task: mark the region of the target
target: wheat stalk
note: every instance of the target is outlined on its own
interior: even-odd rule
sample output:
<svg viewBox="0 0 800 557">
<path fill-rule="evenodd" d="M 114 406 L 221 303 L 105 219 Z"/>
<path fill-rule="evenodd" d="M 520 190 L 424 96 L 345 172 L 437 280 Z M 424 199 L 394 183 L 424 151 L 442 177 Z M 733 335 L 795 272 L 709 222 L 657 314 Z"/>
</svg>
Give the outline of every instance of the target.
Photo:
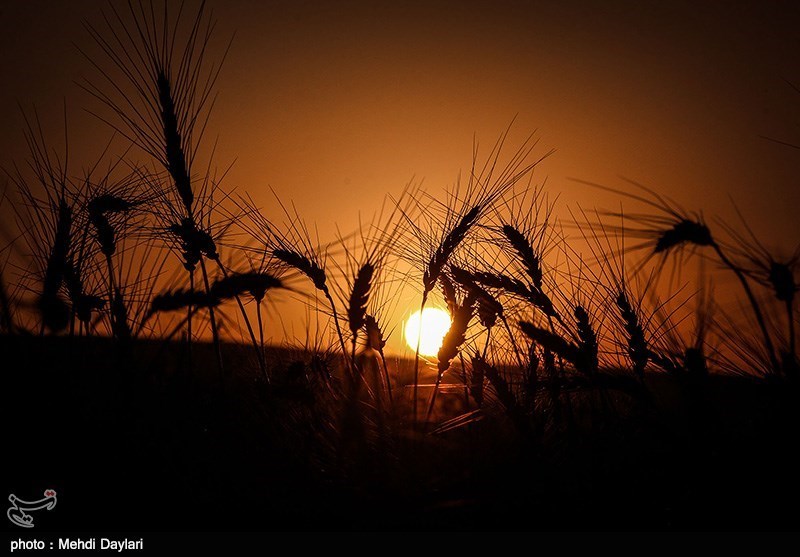
<svg viewBox="0 0 800 557">
<path fill-rule="evenodd" d="M 464 239 L 471 228 L 476 223 L 481 211 L 481 207 L 476 205 L 463 215 L 456 225 L 446 234 L 437 248 L 425 266 L 422 280 L 424 289 L 423 296 L 427 296 L 433 289 L 443 270 L 446 265 L 455 251 Z"/>
<path fill-rule="evenodd" d="M 520 406 L 509 384 L 496 368 L 488 363 L 480 355 L 476 354 L 472 360 L 473 369 L 479 370 L 478 373 L 484 375 L 492 386 L 499 400 L 514 423 L 524 434 L 531 434 L 531 429 L 530 424 Z"/>
<path fill-rule="evenodd" d="M 129 341 L 132 337 L 132 332 L 128 320 L 128 310 L 122 290 L 116 286 L 111 303 L 111 312 L 112 316 L 111 323 L 113 332 L 115 337 L 123 341 Z"/>
<path fill-rule="evenodd" d="M 178 289 L 162 293 L 153 297 L 150 309 L 148 313 L 148 318 L 157 313 L 167 312 L 181 310 L 190 307 L 204 308 L 210 305 L 217 305 L 221 302 L 219 298 L 214 298 L 202 291 L 187 289 Z"/>
<path fill-rule="evenodd" d="M 643 191 L 644 195 L 635 194 L 596 184 L 584 182 L 592 186 L 622 195 L 640 202 L 658 211 L 658 215 L 628 215 L 628 217 L 643 224 L 644 228 L 628 232 L 646 239 L 646 242 L 630 249 L 639 249 L 652 245 L 651 255 L 643 261 L 642 265 L 652 256 L 660 255 L 665 257 L 672 253 L 679 251 L 686 246 L 707 247 L 713 249 L 722 264 L 735 274 L 748 300 L 762 336 L 771 368 L 774 373 L 780 373 L 781 367 L 776 355 L 775 348 L 760 305 L 751 288 L 746 276 L 745 270 L 733 262 L 723 250 L 721 245 L 713 235 L 700 214 L 690 214 L 674 202 L 641 184 L 631 182 L 634 186 Z M 610 213 L 621 217 L 622 213 Z"/>
<path fill-rule="evenodd" d="M 253 272 L 233 273 L 216 280 L 211 286 L 210 295 L 222 299 L 232 299 L 243 294 L 247 293 L 258 303 L 262 302 L 268 290 L 284 288 L 283 281 L 279 278 L 267 272 L 259 272 L 251 271 Z"/>
<path fill-rule="evenodd" d="M 60 199 L 57 205 L 55 231 L 52 243 L 52 248 L 47 258 L 41 294 L 38 303 L 39 309 L 42 315 L 42 325 L 53 332 L 58 332 L 67 327 L 69 319 L 69 310 L 66 304 L 58 294 L 64 279 L 64 275 L 68 262 L 72 233 L 72 209 L 64 199 Z"/>
<path fill-rule="evenodd" d="M 552 352 L 576 366 L 579 361 L 579 348 L 572 343 L 563 339 L 549 330 L 543 329 L 525 321 L 520 321 L 519 325 L 521 330 L 532 340 L 543 347 L 544 349 Z"/>
<path fill-rule="evenodd" d="M 576 322 L 577 336 L 579 340 L 576 367 L 578 370 L 590 376 L 595 374 L 598 369 L 598 341 L 597 336 L 592 326 L 589 315 L 585 308 L 578 304 L 574 309 L 574 315 Z"/>
<path fill-rule="evenodd" d="M 627 349 L 634 371 L 640 380 L 643 379 L 644 371 L 650 358 L 651 353 L 646 342 L 644 331 L 637 313 L 632 306 L 625 290 L 620 290 L 615 299 L 615 303 L 620 313 L 623 322 L 623 326 L 627 336 Z"/>
<path fill-rule="evenodd" d="M 452 318 L 453 315 L 458 305 L 455 287 L 446 274 L 440 274 L 439 280 L 443 297 L 447 306 L 448 312 Z"/>
<path fill-rule="evenodd" d="M 443 340 L 437 355 L 437 377 L 426 415 L 426 422 L 429 418 L 432 411 L 443 374 L 449 369 L 452 359 L 456 357 L 460 348 L 466 340 L 466 335 L 469 323 L 474 313 L 477 300 L 473 295 L 468 293 L 462 304 L 458 305 L 453 315 L 451 324 Z"/>
<path fill-rule="evenodd" d="M 367 314 L 365 317 L 365 328 L 368 345 L 380 355 L 384 373 L 390 404 L 392 404 L 393 400 L 391 383 L 384 351 L 386 343 L 383 332 L 377 320 L 374 316 Z"/>
<path fill-rule="evenodd" d="M 481 365 L 482 358 L 477 351 L 471 360 L 471 380 L 469 386 L 469 390 L 479 409 L 482 405 L 484 396 L 485 366 Z"/>
<path fill-rule="evenodd" d="M 524 391 L 526 395 L 526 402 L 531 409 L 535 411 L 537 388 L 538 390 L 538 372 L 540 364 L 540 359 L 536 353 L 537 345 L 534 341 L 531 341 L 528 347 L 528 364 L 524 369 Z"/>
<path fill-rule="evenodd" d="M 347 312 L 348 322 L 352 337 L 352 345 L 351 362 L 353 371 L 356 371 L 355 357 L 358 333 L 364 325 L 370 291 L 375 270 L 375 266 L 371 263 L 367 262 L 360 267 L 355 277 L 349 298 Z"/>
<path fill-rule="evenodd" d="M 222 66 L 207 65 L 206 51 L 214 28 L 213 22 L 206 21 L 203 3 L 185 28 L 182 8 L 171 18 L 165 2 L 163 13 L 128 2 L 128 22 L 113 4 L 109 6 L 110 14 L 103 14 L 105 27 L 102 31 L 89 24 L 85 27 L 101 51 L 105 62 L 122 75 L 114 76 L 90 55 L 83 53 L 100 74 L 99 82 L 87 81 L 82 87 L 113 112 L 113 118 L 97 116 L 164 166 L 172 183 L 174 195 L 181 208 L 177 210 L 169 203 L 168 211 L 171 222 L 168 228 L 181 246 L 190 285 L 194 289 L 194 268 L 200 263 L 204 286 L 209 287 L 208 275 L 202 256 L 217 260 L 216 247 L 212 238 L 202 227 L 202 211 L 197 208 L 198 191 L 192 181 L 192 164 L 204 132 L 213 98 L 211 94 Z M 209 307 L 209 315 L 218 361 L 221 365 L 220 342 L 214 309 Z M 188 344 L 191 351 L 193 313 L 190 306 L 187 310 Z"/>
<path fill-rule="evenodd" d="M 512 225 L 504 224 L 501 229 L 504 235 L 507 239 L 518 255 L 526 273 L 530 279 L 533 286 L 541 291 L 543 275 L 540 258 L 536 254 L 532 246 L 524 234 Z"/>
<path fill-rule="evenodd" d="M 343 356 L 346 358 L 347 352 L 340 326 L 336 307 L 327 285 L 327 276 L 324 269 L 314 261 L 299 252 L 285 248 L 279 248 L 272 251 L 273 257 L 287 265 L 297 270 L 311 280 L 316 289 L 322 292 L 330 304 L 333 315 L 333 319 L 338 335 Z"/>
</svg>

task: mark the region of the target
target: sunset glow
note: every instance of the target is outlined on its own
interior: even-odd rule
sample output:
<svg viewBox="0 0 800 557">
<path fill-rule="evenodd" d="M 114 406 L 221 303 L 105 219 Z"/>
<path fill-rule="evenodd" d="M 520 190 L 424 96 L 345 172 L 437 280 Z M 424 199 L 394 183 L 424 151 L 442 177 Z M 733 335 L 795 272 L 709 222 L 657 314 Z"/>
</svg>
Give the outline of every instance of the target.
<svg viewBox="0 0 800 557">
<path fill-rule="evenodd" d="M 288 551 L 299 551 L 314 534 L 364 532 L 341 548 L 386 547 L 373 535 L 386 532 L 389 548 L 408 532 L 493 534 L 502 552 L 509 531 L 545 534 L 707 531 L 797 531 L 800 457 L 793 444 L 800 422 L 800 67 L 800 2 L 480 1 L 73 0 L 69 2 L 0 0 L 0 354 L 5 446 L 10 550 L 178 548 L 194 555 L 216 545 L 231 554 L 282 551 L 280 532 L 303 534 Z"/>
</svg>

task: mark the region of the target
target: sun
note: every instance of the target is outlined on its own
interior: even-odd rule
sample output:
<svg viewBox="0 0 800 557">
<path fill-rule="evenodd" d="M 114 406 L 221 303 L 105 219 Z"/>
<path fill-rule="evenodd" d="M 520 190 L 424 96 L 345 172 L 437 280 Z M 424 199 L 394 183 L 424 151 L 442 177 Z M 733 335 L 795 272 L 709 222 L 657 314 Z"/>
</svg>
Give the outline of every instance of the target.
<svg viewBox="0 0 800 557">
<path fill-rule="evenodd" d="M 411 315 L 407 322 L 404 330 L 406 342 L 412 350 L 416 350 L 419 337 L 419 354 L 425 356 L 432 356 L 436 355 L 451 324 L 450 315 L 445 311 L 438 308 L 425 308 L 422 312 L 418 311 Z"/>
</svg>

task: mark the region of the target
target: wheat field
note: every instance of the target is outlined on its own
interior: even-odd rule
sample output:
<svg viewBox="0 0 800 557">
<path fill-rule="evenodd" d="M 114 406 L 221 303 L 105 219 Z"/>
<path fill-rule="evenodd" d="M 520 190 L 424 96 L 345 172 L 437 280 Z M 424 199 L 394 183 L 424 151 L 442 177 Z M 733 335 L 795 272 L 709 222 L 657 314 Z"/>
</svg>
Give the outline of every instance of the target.
<svg viewBox="0 0 800 557">
<path fill-rule="evenodd" d="M 95 160 L 74 161 L 60 140 L 59 122 L 43 122 L 35 110 L 24 110 L 28 158 L 5 167 L 0 192 L 0 348 L 7 357 L 3 366 L 7 444 L 15 453 L 9 476 L 17 491 L 48 474 L 76 503 L 43 527 L 62 531 L 82 527 L 201 530 L 213 526 L 232 529 L 719 529 L 796 527 L 796 515 L 780 510 L 800 494 L 792 437 L 798 423 L 797 293 L 800 246 L 784 237 L 783 255 L 767 248 L 742 211 L 736 222 L 706 216 L 713 208 L 687 208 L 655 188 L 634 182 L 581 183 L 581 188 L 613 195 L 619 203 L 613 210 L 583 204 L 564 207 L 540 171 L 555 154 L 534 134 L 515 145 L 510 123 L 487 148 L 476 141 L 467 169 L 444 191 L 412 182 L 387 193 L 381 210 L 325 239 L 292 200 L 272 192 L 268 212 L 247 191 L 230 189 L 210 160 L 215 140 L 207 129 L 217 90 L 224 90 L 225 47 L 214 50 L 215 19 L 207 5 L 171 11 L 137 1 L 111 4 L 85 27 L 85 109 L 104 123 L 110 140 Z M 429 354 L 424 318 L 414 339 L 405 328 L 408 314 L 428 308 L 445 312 L 447 326 Z M 288 335 L 280 313 L 287 302 L 305 315 L 302 332 Z M 95 504 L 112 486 L 127 494 L 98 515 Z M 180 502 L 180 514 L 150 502 L 165 495 Z M 717 299 L 719 277 L 724 277 L 725 299 Z M 410 290 L 413 307 L 402 306 Z"/>
</svg>

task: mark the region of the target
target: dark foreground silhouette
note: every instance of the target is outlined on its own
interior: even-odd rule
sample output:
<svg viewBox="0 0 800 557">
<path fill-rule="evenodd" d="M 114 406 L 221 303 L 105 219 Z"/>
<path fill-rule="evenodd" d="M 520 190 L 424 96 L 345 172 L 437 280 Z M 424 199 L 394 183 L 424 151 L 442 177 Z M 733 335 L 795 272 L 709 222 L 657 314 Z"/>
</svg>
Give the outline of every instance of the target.
<svg viewBox="0 0 800 557">
<path fill-rule="evenodd" d="M 648 377 L 647 384 L 655 399 L 649 408 L 633 406 L 595 417 L 590 428 L 577 424 L 534 444 L 527 441 L 501 416 L 491 415 L 445 434 L 412 434 L 412 428 L 396 426 L 393 435 L 364 444 L 327 413 L 306 380 L 287 371 L 283 380 L 268 387 L 258 380 L 246 347 L 224 345 L 229 377 L 218 377 L 211 345 L 194 345 L 194 367 L 189 371 L 178 347 L 155 342 L 120 347 L 112 340 L 21 337 L 0 337 L 3 359 L 3 393 L 6 491 L 23 498 L 49 488 L 58 492 L 58 508 L 36 517 L 38 530 L 147 530 L 468 529 L 785 529 L 797 527 L 795 506 L 800 490 L 796 444 L 798 416 L 796 392 L 784 385 L 715 376 L 690 398 L 667 376 Z M 271 360 L 289 362 L 301 353 L 273 350 Z"/>
</svg>

